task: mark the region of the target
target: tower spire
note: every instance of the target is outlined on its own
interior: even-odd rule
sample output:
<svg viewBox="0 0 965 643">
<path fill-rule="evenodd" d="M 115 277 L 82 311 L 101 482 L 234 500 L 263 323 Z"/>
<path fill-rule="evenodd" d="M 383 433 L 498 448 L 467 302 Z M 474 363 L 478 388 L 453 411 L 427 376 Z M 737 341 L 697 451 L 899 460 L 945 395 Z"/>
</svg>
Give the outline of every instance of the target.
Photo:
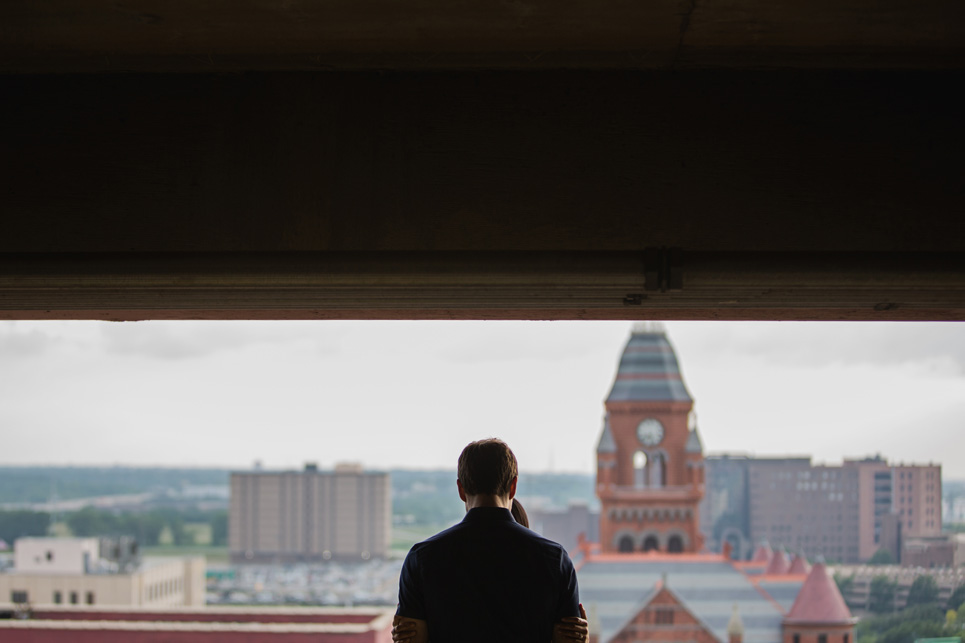
<svg viewBox="0 0 965 643">
<path fill-rule="evenodd" d="M 597 492 L 601 502 L 600 535 L 603 552 L 661 551 L 676 553 L 700 551 L 704 540 L 698 526 L 699 504 L 703 494 L 703 448 L 698 434 L 690 428 L 689 420 L 694 403 L 684 384 L 676 356 L 664 331 L 635 328 L 622 353 L 614 382 L 605 403 L 607 413 L 597 449 Z"/>
</svg>

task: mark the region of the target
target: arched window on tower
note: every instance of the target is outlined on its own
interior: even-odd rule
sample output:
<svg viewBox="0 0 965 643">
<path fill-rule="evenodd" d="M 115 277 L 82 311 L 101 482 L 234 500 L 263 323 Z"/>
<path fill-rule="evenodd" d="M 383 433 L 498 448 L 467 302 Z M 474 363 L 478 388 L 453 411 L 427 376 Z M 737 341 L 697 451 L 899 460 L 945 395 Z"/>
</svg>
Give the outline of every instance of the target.
<svg viewBox="0 0 965 643">
<path fill-rule="evenodd" d="M 634 487 L 639 488 L 643 488 L 647 486 L 647 469 L 648 459 L 647 454 L 641 450 L 634 453 L 633 459 L 634 479 Z"/>
<path fill-rule="evenodd" d="M 659 550 L 659 544 L 656 536 L 650 535 L 645 538 L 642 548 L 644 552 L 655 550 Z"/>
<path fill-rule="evenodd" d="M 678 535 L 672 535 L 668 541 L 667 551 L 670 553 L 679 553 L 683 552 L 683 542 L 682 538 Z"/>
<path fill-rule="evenodd" d="M 628 535 L 624 535 L 619 539 L 618 546 L 618 552 L 633 552 L 633 541 L 632 537 Z"/>
<path fill-rule="evenodd" d="M 666 485 L 666 456 L 662 453 L 657 453 L 652 456 L 649 461 L 649 486 L 658 488 Z"/>
</svg>

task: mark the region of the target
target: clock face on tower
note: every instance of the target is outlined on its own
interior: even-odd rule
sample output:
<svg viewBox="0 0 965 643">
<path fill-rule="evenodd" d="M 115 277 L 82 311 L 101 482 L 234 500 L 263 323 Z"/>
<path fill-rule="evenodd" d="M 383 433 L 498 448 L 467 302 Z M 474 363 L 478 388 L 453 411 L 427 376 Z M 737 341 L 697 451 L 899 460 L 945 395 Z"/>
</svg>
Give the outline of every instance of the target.
<svg viewBox="0 0 965 643">
<path fill-rule="evenodd" d="M 646 446 L 654 446 L 660 443 L 664 435 L 664 429 L 661 423 L 657 420 L 653 418 L 647 418 L 640 423 L 637 429 L 637 436 L 640 443 Z"/>
</svg>

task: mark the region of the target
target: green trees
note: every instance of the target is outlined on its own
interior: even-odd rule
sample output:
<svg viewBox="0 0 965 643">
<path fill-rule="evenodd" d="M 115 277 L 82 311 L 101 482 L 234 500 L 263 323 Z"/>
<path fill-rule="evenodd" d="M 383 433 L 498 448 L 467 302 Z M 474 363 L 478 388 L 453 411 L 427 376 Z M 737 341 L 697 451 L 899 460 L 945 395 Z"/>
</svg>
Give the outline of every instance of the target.
<svg viewBox="0 0 965 643">
<path fill-rule="evenodd" d="M 73 535 L 79 537 L 87 537 L 117 535 L 118 531 L 118 521 L 114 514 L 99 510 L 93 507 L 86 507 L 67 516 L 65 522 Z"/>
<path fill-rule="evenodd" d="M 152 512 L 153 513 L 143 514 L 134 519 L 128 519 L 128 526 L 131 532 L 139 543 L 146 545 L 156 545 L 164 528 L 166 523 L 164 517 Z"/>
<path fill-rule="evenodd" d="M 0 510 L 0 539 L 4 540 L 12 547 L 15 540 L 20 537 L 37 536 L 43 536 L 47 534 L 47 530 L 50 523 L 50 517 L 49 513 L 24 510 L 16 510 L 6 511 Z"/>
<path fill-rule="evenodd" d="M 199 524 L 209 524 L 211 531 L 211 544 L 217 546 L 227 546 L 228 534 L 228 515 L 226 510 L 206 510 L 170 508 L 165 507 L 144 511 L 114 512 L 93 507 L 87 507 L 65 515 L 64 521 L 71 534 L 78 537 L 132 536 L 143 546 L 158 546 L 163 533 L 170 535 L 170 544 L 182 546 L 194 544 L 195 533 L 188 527 Z M 48 513 L 23 510 L 6 511 L 0 510 L 0 538 L 12 546 L 17 538 L 31 536 L 47 536 L 51 518 Z"/>
<path fill-rule="evenodd" d="M 160 508 L 145 512 L 130 512 L 117 514 L 88 506 L 67 516 L 66 523 L 74 536 L 89 537 L 130 535 L 135 537 L 140 544 L 146 546 L 159 546 L 163 532 L 169 534 L 171 544 L 181 546 L 194 544 L 193 535 L 186 527 L 186 522 L 207 523 L 211 525 L 213 537 L 220 531 L 220 541 L 213 538 L 212 544 L 227 544 L 227 511 L 213 512 L 183 511 L 170 508 Z"/>
<path fill-rule="evenodd" d="M 958 610 L 965 602 L 965 584 L 962 584 L 953 590 L 946 604 L 946 609 L 953 610 Z"/>
<path fill-rule="evenodd" d="M 945 612 L 939 607 L 933 604 L 918 606 L 906 609 L 898 613 L 865 618 L 857 624 L 858 642 L 890 643 L 912 643 L 921 638 L 936 638 L 959 635 L 958 625 L 949 624 Z"/>
<path fill-rule="evenodd" d="M 944 624 L 939 622 L 925 621 L 908 621 L 900 624 L 882 634 L 877 640 L 878 643 L 911 643 L 919 639 L 926 638 L 938 638 L 942 637 L 945 631 Z"/>
<path fill-rule="evenodd" d="M 876 614 L 891 613 L 894 609 L 894 601 L 897 588 L 897 582 L 890 580 L 888 576 L 882 574 L 872 578 L 869 590 L 869 599 L 868 610 Z"/>
<path fill-rule="evenodd" d="M 868 564 L 873 565 L 888 565 L 895 564 L 895 561 L 890 551 L 886 549 L 882 548 L 875 552 L 873 556 L 869 559 Z"/>
<path fill-rule="evenodd" d="M 931 575 L 921 574 L 915 578 L 909 590 L 906 606 L 908 608 L 920 605 L 925 605 L 938 602 L 939 589 L 936 581 Z"/>
<path fill-rule="evenodd" d="M 854 583 L 855 575 L 845 576 L 837 572 L 836 572 L 833 577 L 839 591 L 847 603 L 847 601 Z M 849 602 L 849 607 L 854 607 L 850 604 Z"/>
<path fill-rule="evenodd" d="M 218 511 L 211 517 L 212 535 L 212 540 L 211 544 L 215 546 L 227 546 L 228 542 L 228 511 Z"/>
<path fill-rule="evenodd" d="M 176 489 L 184 485 L 228 485 L 229 471 L 222 469 L 182 469 L 131 467 L 26 466 L 0 466 L 0 503 L 37 503 L 50 501 L 54 491 L 60 500 L 122 494 L 144 493 L 162 489 Z"/>
</svg>

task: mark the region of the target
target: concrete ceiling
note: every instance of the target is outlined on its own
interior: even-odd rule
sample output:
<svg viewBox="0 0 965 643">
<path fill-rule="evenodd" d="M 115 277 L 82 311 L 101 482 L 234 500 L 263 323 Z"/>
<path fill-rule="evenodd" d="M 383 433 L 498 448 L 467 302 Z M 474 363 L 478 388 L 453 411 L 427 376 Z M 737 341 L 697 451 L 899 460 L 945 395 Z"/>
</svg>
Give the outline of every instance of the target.
<svg viewBox="0 0 965 643">
<path fill-rule="evenodd" d="M 351 2 L 10 0 L 0 4 L 0 225 L 0 318 L 273 318 L 958 319 L 965 317 L 965 133 L 964 129 L 965 4 L 943 0 L 730 2 Z"/>
</svg>

